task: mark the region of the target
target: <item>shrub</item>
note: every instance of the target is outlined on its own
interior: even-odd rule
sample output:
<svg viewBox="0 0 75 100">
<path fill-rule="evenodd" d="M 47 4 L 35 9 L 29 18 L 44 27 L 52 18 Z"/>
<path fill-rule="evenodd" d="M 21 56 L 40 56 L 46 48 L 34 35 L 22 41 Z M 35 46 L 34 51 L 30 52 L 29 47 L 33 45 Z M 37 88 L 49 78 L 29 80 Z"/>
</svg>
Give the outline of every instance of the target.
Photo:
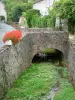
<svg viewBox="0 0 75 100">
<path fill-rule="evenodd" d="M 0 19 L 1 21 L 6 19 L 5 18 L 4 16 L 0 16 Z"/>
<path fill-rule="evenodd" d="M 39 19 L 37 19 L 40 15 L 40 14 L 39 10 L 31 9 L 27 10 L 27 12 L 25 14 L 25 18 L 26 16 L 27 23 L 30 28 L 36 25 L 34 24 L 38 24 L 35 22 Z"/>
<path fill-rule="evenodd" d="M 21 32 L 17 30 L 13 30 L 13 31 L 5 33 L 4 38 L 3 36 L 3 41 L 4 43 L 9 40 L 11 40 L 13 44 L 15 44 L 19 42 L 22 37 L 22 33 Z"/>
</svg>

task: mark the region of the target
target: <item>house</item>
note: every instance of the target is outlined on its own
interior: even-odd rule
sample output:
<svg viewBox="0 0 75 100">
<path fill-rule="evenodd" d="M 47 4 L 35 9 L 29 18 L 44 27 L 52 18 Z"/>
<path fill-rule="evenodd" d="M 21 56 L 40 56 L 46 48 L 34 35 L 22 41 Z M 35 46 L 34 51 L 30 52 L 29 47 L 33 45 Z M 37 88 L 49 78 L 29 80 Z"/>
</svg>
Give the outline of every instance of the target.
<svg viewBox="0 0 75 100">
<path fill-rule="evenodd" d="M 33 9 L 41 10 L 40 11 L 40 12 L 42 16 L 47 15 L 48 15 L 48 8 L 52 6 L 55 0 L 39 0 L 39 1 L 33 4 Z"/>
<path fill-rule="evenodd" d="M 5 20 L 3 19 L 5 19 L 6 22 L 7 20 L 7 15 L 4 4 L 3 5 L 2 1 L 0 1 L 0 13 L 1 19 Z"/>
<path fill-rule="evenodd" d="M 39 10 L 42 16 L 47 15 L 48 15 L 48 10 L 51 6 L 52 8 L 53 3 L 56 1 L 61 1 L 59 0 L 36 0 L 38 1 L 33 4 L 33 9 L 35 9 Z M 62 29 L 67 31 L 68 30 L 67 25 L 67 21 L 64 19 L 63 21 L 62 19 L 60 24 L 60 18 L 59 19 L 57 16 L 56 21 L 55 27 L 59 29 L 59 27 L 62 27 Z"/>
</svg>

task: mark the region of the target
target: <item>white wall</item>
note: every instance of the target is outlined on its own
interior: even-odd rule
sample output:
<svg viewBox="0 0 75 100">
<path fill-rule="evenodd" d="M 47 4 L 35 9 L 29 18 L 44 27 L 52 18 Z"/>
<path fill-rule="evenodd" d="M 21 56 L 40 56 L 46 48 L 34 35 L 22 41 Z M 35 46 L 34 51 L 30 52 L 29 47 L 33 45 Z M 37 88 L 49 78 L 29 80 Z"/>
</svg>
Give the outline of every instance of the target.
<svg viewBox="0 0 75 100">
<path fill-rule="evenodd" d="M 5 16 L 5 21 L 7 21 L 7 14 L 6 13 L 4 4 L 1 2 L 0 3 L 0 16 Z"/>
<path fill-rule="evenodd" d="M 33 9 L 37 9 L 40 10 L 41 15 L 44 15 L 42 16 L 47 15 L 48 15 L 48 8 L 52 6 L 53 5 L 53 1 L 55 0 L 45 0 L 41 1 L 33 5 Z"/>
</svg>

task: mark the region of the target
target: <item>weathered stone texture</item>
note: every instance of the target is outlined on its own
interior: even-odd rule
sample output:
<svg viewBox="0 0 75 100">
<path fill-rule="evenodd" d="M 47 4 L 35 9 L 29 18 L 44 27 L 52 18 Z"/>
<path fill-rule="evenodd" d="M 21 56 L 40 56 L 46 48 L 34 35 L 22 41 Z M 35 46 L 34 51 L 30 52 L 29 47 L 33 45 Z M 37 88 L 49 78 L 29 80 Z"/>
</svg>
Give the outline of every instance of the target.
<svg viewBox="0 0 75 100">
<path fill-rule="evenodd" d="M 68 56 L 69 68 L 71 80 L 75 88 L 75 41 L 70 41 L 69 44 L 69 51 Z"/>
<path fill-rule="evenodd" d="M 60 50 L 63 54 L 64 55 L 64 59 L 67 59 L 68 51 L 67 53 L 68 45 L 68 34 L 65 32 L 58 31 L 54 31 L 49 29 L 23 29 L 22 32 L 23 32 L 23 36 L 24 36 L 20 42 L 18 44 L 14 45 L 13 45 L 0 53 L 0 88 L 1 92 L 0 90 L 0 95 L 2 94 L 2 90 L 3 88 L 3 92 L 6 87 L 10 87 L 12 84 L 27 67 L 31 65 L 33 56 L 42 50 L 46 49 L 47 48 L 52 48 Z"/>
<path fill-rule="evenodd" d="M 54 31 L 50 29 L 45 29 L 41 28 L 43 29 L 30 29 L 22 30 L 22 31 L 25 35 L 28 34 L 33 44 L 33 51 L 35 51 L 35 53 L 34 54 L 38 52 L 40 52 L 40 50 L 43 50 L 47 48 L 52 48 L 60 50 L 64 55 L 66 57 L 67 57 L 67 53 L 68 43 L 68 34 L 66 32 L 60 31 Z"/>
<path fill-rule="evenodd" d="M 8 54 L 8 49 L 10 48 L 5 48 L 7 49 L 0 50 L 0 98 L 3 96 L 5 91 L 6 91 L 7 87 L 7 82 L 6 73 L 5 66 L 8 62 L 7 59 L 9 55 Z"/>
</svg>

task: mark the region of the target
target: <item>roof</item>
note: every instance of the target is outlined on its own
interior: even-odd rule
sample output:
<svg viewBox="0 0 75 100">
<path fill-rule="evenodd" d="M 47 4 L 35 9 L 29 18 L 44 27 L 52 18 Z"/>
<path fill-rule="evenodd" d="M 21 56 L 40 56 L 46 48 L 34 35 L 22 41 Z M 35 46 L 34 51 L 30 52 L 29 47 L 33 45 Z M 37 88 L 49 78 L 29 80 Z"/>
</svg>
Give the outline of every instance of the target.
<svg viewBox="0 0 75 100">
<path fill-rule="evenodd" d="M 37 0 L 33 3 L 35 4 L 42 1 L 44 0 Z"/>
</svg>

